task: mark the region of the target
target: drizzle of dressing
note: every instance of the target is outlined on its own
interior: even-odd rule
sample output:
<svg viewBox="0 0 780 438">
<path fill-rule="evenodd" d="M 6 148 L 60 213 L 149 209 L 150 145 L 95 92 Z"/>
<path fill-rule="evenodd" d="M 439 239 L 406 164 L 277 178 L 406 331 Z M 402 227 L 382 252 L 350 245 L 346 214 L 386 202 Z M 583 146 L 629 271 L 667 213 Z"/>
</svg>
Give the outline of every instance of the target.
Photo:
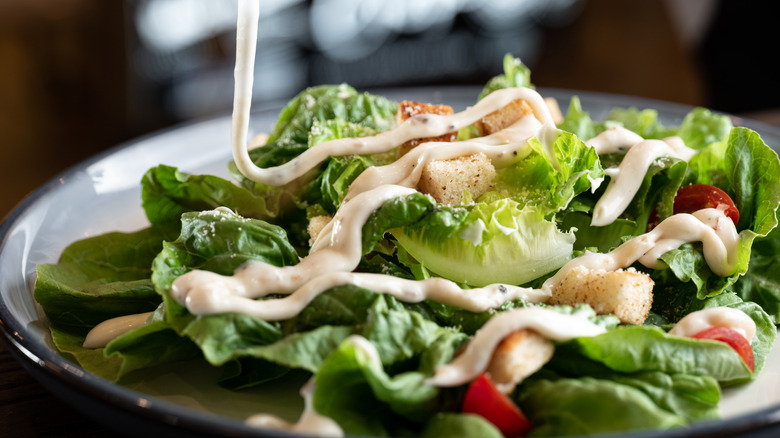
<svg viewBox="0 0 780 438">
<path fill-rule="evenodd" d="M 692 312 L 681 319 L 668 333 L 672 335 L 683 337 L 691 337 L 707 329 L 714 327 L 721 327 L 733 329 L 742 335 L 750 342 L 754 337 L 756 333 L 756 325 L 752 318 L 743 312 L 737 309 L 726 307 L 715 307 Z"/>
<path fill-rule="evenodd" d="M 147 313 L 133 314 L 112 318 L 102 322 L 91 329 L 87 335 L 82 345 L 85 348 L 91 349 L 104 347 L 113 340 L 128 332 L 144 325 L 152 313 L 147 311 Z"/>
<path fill-rule="evenodd" d="M 294 423 L 288 422 L 274 415 L 261 413 L 252 416 L 245 420 L 245 424 L 252 427 L 265 428 L 270 428 L 280 430 L 284 430 L 322 437 L 343 437 L 344 433 L 340 426 L 332 419 L 317 413 L 313 406 L 313 401 L 312 399 L 315 387 L 313 381 L 310 381 L 302 387 L 300 393 L 304 400 L 304 409 L 298 421 Z"/>
<path fill-rule="evenodd" d="M 536 91 L 522 87 L 497 90 L 466 110 L 451 115 L 421 114 L 409 118 L 395 128 L 378 134 L 372 137 L 344 138 L 324 142 L 308 149 L 291 161 L 272 168 L 260 168 L 251 161 L 246 145 L 251 95 L 252 80 L 246 72 L 252 67 L 254 60 L 246 52 L 254 49 L 254 42 L 239 40 L 236 73 L 235 103 L 233 115 L 232 151 L 237 167 L 246 178 L 260 183 L 275 186 L 284 185 L 302 176 L 329 157 L 359 154 L 371 154 L 387 152 L 401 144 L 416 138 L 437 137 L 466 127 L 517 99 L 524 99 L 531 107 L 535 116 L 546 127 L 539 137 L 555 166 L 555 156 L 550 149 L 558 131 L 545 101 Z M 476 142 L 458 142 L 454 144 L 466 143 L 463 148 L 475 145 L 506 144 L 513 138 L 506 129 Z M 452 158 L 472 153 L 464 151 L 457 155 L 441 151 L 439 156 Z M 376 185 L 387 184 L 379 181 Z M 454 143 L 444 143 L 449 147 Z"/>
<path fill-rule="evenodd" d="M 525 116 L 510 126 L 491 135 L 458 142 L 427 142 L 419 145 L 391 164 L 371 167 L 363 171 L 353 182 L 344 202 L 359 194 L 369 191 L 381 185 L 392 184 L 408 187 L 415 187 L 426 164 L 432 161 L 446 160 L 478 153 L 484 153 L 496 168 L 506 167 L 526 157 L 531 151 L 527 141 L 534 136 L 548 138 L 553 144 L 555 138 L 560 131 L 551 124 L 541 124 L 534 116 Z M 371 141 L 371 136 L 361 140 Z M 548 156 L 555 157 L 549 151 Z"/>
<path fill-rule="evenodd" d="M 194 314 L 215 314 L 233 312 L 246 314 L 268 321 L 284 320 L 295 317 L 314 299 L 321 294 L 333 288 L 344 285 L 352 285 L 395 297 L 402 302 L 414 303 L 431 300 L 447 305 L 459 307 L 472 312 L 480 312 L 499 307 L 508 302 L 518 299 L 524 299 L 532 303 L 546 302 L 549 298 L 548 294 L 540 290 L 500 284 L 494 284 L 480 288 L 463 289 L 455 283 L 444 278 L 434 277 L 421 281 L 404 279 L 388 275 L 366 273 L 330 272 L 315 277 L 291 294 L 283 298 L 258 300 L 236 295 L 223 288 L 215 287 L 196 287 L 190 290 L 185 297 L 174 296 Z"/>
<path fill-rule="evenodd" d="M 733 223 L 721 210 L 710 208 L 700 210 L 691 214 L 676 214 L 666 219 L 649 232 L 630 239 L 608 253 L 593 253 L 589 251 L 565 264 L 555 275 L 544 282 L 542 290 L 550 291 L 564 279 L 570 270 L 576 266 L 581 266 L 593 270 L 613 271 L 631 266 L 636 260 L 651 269 L 661 269 L 664 265 L 657 259 L 667 251 L 678 248 L 684 243 L 700 241 L 703 246 L 703 253 L 706 261 L 713 272 L 720 276 L 727 276 L 733 273 L 736 268 L 739 236 Z"/>
<path fill-rule="evenodd" d="M 195 298 L 188 298 L 210 293 L 210 289 L 221 289 L 220 294 L 229 294 L 252 298 L 262 297 L 271 293 L 286 294 L 291 293 L 313 278 L 331 272 L 349 272 L 356 268 L 362 255 L 362 227 L 372 212 L 387 200 L 416 192 L 411 189 L 398 186 L 382 186 L 372 191 L 364 193 L 342 206 L 328 225 L 320 233 L 314 245 L 315 250 L 295 265 L 278 267 L 259 261 L 250 261 L 241 266 L 232 276 L 224 276 L 207 271 L 193 270 L 177 278 L 172 285 L 171 293 L 181 304 L 190 301 L 194 302 Z"/>
<path fill-rule="evenodd" d="M 687 161 L 697 152 L 685 146 L 679 137 L 672 137 L 664 140 L 643 140 L 632 145 L 621 162 L 618 168 L 609 168 L 604 171 L 611 179 L 605 192 L 595 205 L 591 225 L 596 226 L 605 226 L 611 224 L 628 206 L 639 189 L 646 173 L 649 168 L 658 158 L 666 156 L 677 158 Z M 621 131 L 612 131 L 611 135 L 603 137 L 596 143 L 597 149 L 609 151 L 624 148 L 628 142 L 637 139 Z"/>
<path fill-rule="evenodd" d="M 621 126 L 612 126 L 601 132 L 601 133 L 585 142 L 587 145 L 592 146 L 596 150 L 597 154 L 602 155 L 616 152 L 626 150 L 632 146 L 644 140 L 644 138 L 632 131 Z"/>
<path fill-rule="evenodd" d="M 585 318 L 577 315 L 566 315 L 547 309 L 535 307 L 527 307 L 505 311 L 491 318 L 475 334 L 461 354 L 448 364 L 437 366 L 434 376 L 425 381 L 432 386 L 449 387 L 461 385 L 469 382 L 487 369 L 496 346 L 511 333 L 523 329 L 532 329 L 548 339 L 555 341 L 565 341 L 578 337 L 587 337 L 594 336 L 604 333 L 606 329 L 589 321 Z"/>
</svg>

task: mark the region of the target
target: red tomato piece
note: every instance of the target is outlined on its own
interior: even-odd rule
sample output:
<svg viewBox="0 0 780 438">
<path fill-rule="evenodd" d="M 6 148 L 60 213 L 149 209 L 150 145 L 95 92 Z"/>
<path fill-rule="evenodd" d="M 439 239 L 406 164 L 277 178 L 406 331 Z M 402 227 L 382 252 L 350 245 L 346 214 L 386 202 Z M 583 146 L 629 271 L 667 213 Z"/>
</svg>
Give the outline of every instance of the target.
<svg viewBox="0 0 780 438">
<path fill-rule="evenodd" d="M 525 436 L 533 427 L 522 412 L 507 396 L 500 392 L 487 374 L 483 373 L 472 382 L 466 392 L 462 406 L 462 412 L 480 415 L 498 428 L 505 437 L 509 438 Z"/>
<path fill-rule="evenodd" d="M 729 195 L 722 190 L 714 186 L 705 184 L 695 184 L 681 187 L 677 192 L 674 201 L 674 214 L 683 213 L 692 213 L 698 210 L 706 208 L 717 208 L 723 210 L 724 214 L 736 225 L 739 220 L 739 212 Z"/>
<path fill-rule="evenodd" d="M 725 327 L 711 327 L 691 336 L 697 339 L 707 339 L 720 341 L 725 343 L 732 347 L 743 359 L 752 372 L 754 369 L 754 356 L 752 348 L 747 339 L 735 330 Z"/>
</svg>

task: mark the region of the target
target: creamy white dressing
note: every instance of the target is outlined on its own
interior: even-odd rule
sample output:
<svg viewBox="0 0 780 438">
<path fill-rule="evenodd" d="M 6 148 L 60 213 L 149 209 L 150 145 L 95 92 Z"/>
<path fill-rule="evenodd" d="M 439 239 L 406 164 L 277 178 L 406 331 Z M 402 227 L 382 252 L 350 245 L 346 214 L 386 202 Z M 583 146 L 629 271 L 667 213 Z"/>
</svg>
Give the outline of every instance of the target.
<svg viewBox="0 0 780 438">
<path fill-rule="evenodd" d="M 644 138 L 632 131 L 621 126 L 612 126 L 601 132 L 601 133 L 585 142 L 588 145 L 593 147 L 599 155 L 607 154 L 629 149 L 632 146 L 644 140 Z"/>
<path fill-rule="evenodd" d="M 756 325 L 752 318 L 743 312 L 737 309 L 726 307 L 715 307 L 692 312 L 681 319 L 668 333 L 672 335 L 684 337 L 691 337 L 707 329 L 714 327 L 721 327 L 733 329 L 742 335 L 750 342 L 754 337 L 756 333 Z"/>
<path fill-rule="evenodd" d="M 527 307 L 506 311 L 494 316 L 479 329 L 468 343 L 464 351 L 448 364 L 437 366 L 434 376 L 425 381 L 432 386 L 449 387 L 461 385 L 469 382 L 487 369 L 496 346 L 505 338 L 513 332 L 523 329 L 531 329 L 550 340 L 557 341 L 565 341 L 578 337 L 586 337 L 595 336 L 606 332 L 605 328 L 595 324 L 580 315 L 567 315 L 551 310 L 538 307 Z"/>
<path fill-rule="evenodd" d="M 605 169 L 605 172 L 611 179 L 605 192 L 595 205 L 591 225 L 596 226 L 606 226 L 615 221 L 626 209 L 638 191 L 649 168 L 658 158 L 666 156 L 677 158 L 687 161 L 697 152 L 693 149 L 687 148 L 679 138 L 672 138 L 662 140 L 643 140 L 632 145 L 621 162 L 618 168 Z M 596 143 L 603 150 L 610 151 L 617 148 L 623 148 L 634 138 L 622 131 L 613 131 L 611 136 L 606 136 Z"/>
<path fill-rule="evenodd" d="M 534 136 L 542 136 L 553 142 L 557 130 L 551 125 L 541 124 L 534 116 L 525 116 L 510 126 L 491 135 L 458 142 L 427 142 L 417 146 L 394 162 L 387 165 L 370 167 L 362 172 L 353 182 L 346 197 L 345 202 L 357 195 L 371 190 L 382 185 L 393 184 L 412 188 L 416 187 L 426 163 L 439 160 L 447 160 L 479 153 L 484 153 L 496 168 L 506 167 L 526 157 L 531 151 L 527 141 Z"/>
<path fill-rule="evenodd" d="M 174 296 L 194 314 L 242 313 L 268 321 L 285 320 L 295 317 L 313 300 L 322 293 L 339 286 L 352 285 L 395 297 L 402 302 L 415 303 L 429 300 L 475 312 L 481 312 L 499 307 L 508 302 L 518 299 L 524 299 L 532 303 L 546 302 L 550 296 L 541 290 L 501 284 L 494 284 L 480 288 L 463 289 L 455 283 L 443 278 L 435 277 L 420 281 L 410 280 L 381 274 L 346 272 L 332 272 L 318 275 L 284 298 L 258 300 L 230 293 L 226 288 L 216 287 L 195 287 L 184 297 Z"/>
<path fill-rule="evenodd" d="M 224 276 L 207 271 L 195 270 L 186 273 L 176 279 L 172 285 L 171 294 L 177 301 L 188 306 L 202 305 L 211 302 L 216 295 L 234 295 L 252 298 L 262 297 L 271 293 L 284 294 L 291 293 L 313 278 L 331 272 L 349 272 L 356 268 L 362 255 L 362 244 L 361 237 L 362 227 L 371 213 L 389 199 L 414 193 L 413 189 L 397 186 L 382 186 L 374 190 L 360 195 L 348 203 L 344 203 L 334 217 L 319 234 L 311 253 L 295 265 L 278 267 L 259 261 L 250 261 L 241 266 L 232 276 Z M 203 312 L 207 309 L 199 307 Z"/>
<path fill-rule="evenodd" d="M 254 166 L 248 153 L 247 143 L 253 87 L 259 15 L 259 0 L 239 0 L 236 36 L 236 63 L 234 71 L 234 96 L 231 126 L 231 144 L 233 157 L 239 169 Z"/>
<path fill-rule="evenodd" d="M 704 258 L 713 272 L 720 276 L 729 276 L 736 270 L 739 236 L 733 223 L 720 209 L 702 209 L 692 214 L 677 214 L 666 219 L 648 233 L 630 239 L 608 253 L 594 253 L 589 251 L 565 264 L 554 276 L 546 280 L 542 288 L 549 292 L 563 280 L 574 267 L 580 266 L 593 270 L 613 271 L 631 266 L 636 260 L 651 269 L 659 269 L 665 266 L 657 259 L 666 252 L 689 242 L 702 242 Z"/>
<path fill-rule="evenodd" d="M 310 381 L 302 387 L 300 393 L 304 400 L 304 410 L 297 422 L 293 423 L 284 420 L 274 415 L 262 413 L 254 415 L 245 420 L 245 424 L 252 427 L 265 428 L 270 428 L 279 430 L 283 430 L 321 437 L 343 437 L 344 433 L 340 426 L 331 418 L 321 415 L 314 409 L 312 400 L 315 387 L 313 381 Z"/>
<path fill-rule="evenodd" d="M 343 138 L 321 143 L 307 150 L 289 162 L 273 168 L 260 168 L 251 161 L 246 145 L 249 114 L 249 102 L 251 102 L 251 82 L 237 73 L 236 78 L 236 96 L 233 100 L 243 105 L 234 110 L 234 129 L 243 129 L 242 133 L 233 131 L 232 142 L 233 155 L 238 168 L 245 177 L 257 182 L 274 186 L 284 185 L 304 175 L 329 157 L 359 154 L 371 154 L 387 152 L 412 139 L 434 137 L 453 132 L 470 125 L 517 99 L 524 99 L 531 107 L 537 120 L 547 127 L 541 138 L 554 164 L 555 158 L 551 151 L 550 141 L 554 141 L 557 130 L 552 117 L 543 99 L 536 91 L 522 87 L 497 90 L 466 110 L 451 115 L 421 114 L 412 116 L 393 129 L 383 132 L 371 137 Z M 490 144 L 505 144 L 513 137 L 508 137 L 509 132 L 505 130 L 476 141 L 482 146 Z M 236 72 L 240 61 L 243 69 L 249 67 L 249 57 L 238 55 Z M 464 143 L 464 149 L 475 142 L 462 142 L 452 143 L 446 142 L 448 146 Z M 249 44 L 239 47 L 239 54 L 249 49 Z M 438 153 L 451 158 L 456 157 L 443 151 Z M 380 182 L 377 184 L 386 184 L 390 182 Z M 470 154 L 466 152 L 459 156 Z"/>
<path fill-rule="evenodd" d="M 82 345 L 85 348 L 93 349 L 104 347 L 113 340 L 122 335 L 130 331 L 143 326 L 152 314 L 150 311 L 146 313 L 134 314 L 117 317 L 104 321 L 92 328 L 86 337 Z"/>
</svg>

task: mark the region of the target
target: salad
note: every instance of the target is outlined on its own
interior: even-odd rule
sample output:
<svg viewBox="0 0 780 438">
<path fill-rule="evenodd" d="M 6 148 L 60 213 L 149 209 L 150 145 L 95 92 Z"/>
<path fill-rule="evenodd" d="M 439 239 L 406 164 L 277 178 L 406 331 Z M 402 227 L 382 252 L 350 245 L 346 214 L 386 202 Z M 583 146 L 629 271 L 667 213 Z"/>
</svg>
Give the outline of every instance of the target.
<svg viewBox="0 0 780 438">
<path fill-rule="evenodd" d="M 755 131 L 734 126 L 728 117 L 697 107 L 677 126 L 662 126 L 655 111 L 616 107 L 604 120 L 593 120 L 574 96 L 564 116 L 534 89 L 527 66 L 507 54 L 503 73 L 488 82 L 471 107 L 459 112 L 438 103 L 394 101 L 340 84 L 307 88 L 289 102 L 268 134 L 256 136 L 248 150 L 240 127 L 229 167 L 233 179 L 194 174 L 161 163 L 142 178 L 142 203 L 150 226 L 132 233 L 110 233 L 73 242 L 56 263 L 38 265 L 34 296 L 45 312 L 56 348 L 84 369 L 115 382 L 170 362 L 200 360 L 221 369 L 220 385 L 237 391 L 304 374 L 309 381 L 300 389 L 306 405 L 297 423 L 260 412 L 246 423 L 319 435 L 508 436 L 570 435 L 682 427 L 693 422 L 718 418 L 722 387 L 749 384 L 761 370 L 776 337 L 775 321 L 780 313 L 777 212 L 780 201 L 780 160 Z"/>
</svg>

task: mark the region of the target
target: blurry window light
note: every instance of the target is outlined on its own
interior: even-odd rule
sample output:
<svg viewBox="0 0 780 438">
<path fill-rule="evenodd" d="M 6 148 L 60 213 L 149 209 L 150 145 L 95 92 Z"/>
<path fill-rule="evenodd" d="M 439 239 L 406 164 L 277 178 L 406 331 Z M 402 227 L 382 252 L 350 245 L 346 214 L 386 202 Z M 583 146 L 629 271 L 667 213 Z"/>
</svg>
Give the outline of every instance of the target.
<svg viewBox="0 0 780 438">
<path fill-rule="evenodd" d="M 550 12 L 564 12 L 571 9 L 580 0 L 395 0 L 391 1 L 369 0 L 313 0 L 310 15 L 311 36 L 313 45 L 329 58 L 339 61 L 354 61 L 374 52 L 394 35 L 408 33 L 420 33 L 436 26 L 452 25 L 458 14 L 469 14 L 472 21 L 484 31 L 500 32 L 514 29 Z"/>
<path fill-rule="evenodd" d="M 152 50 L 160 52 L 171 52 L 181 50 L 198 43 L 203 40 L 228 32 L 233 32 L 235 28 L 237 9 L 237 0 L 144 0 L 137 3 L 135 22 L 138 34 L 143 44 Z M 261 19 L 271 16 L 286 8 L 306 0 L 262 0 L 261 5 Z"/>
</svg>

